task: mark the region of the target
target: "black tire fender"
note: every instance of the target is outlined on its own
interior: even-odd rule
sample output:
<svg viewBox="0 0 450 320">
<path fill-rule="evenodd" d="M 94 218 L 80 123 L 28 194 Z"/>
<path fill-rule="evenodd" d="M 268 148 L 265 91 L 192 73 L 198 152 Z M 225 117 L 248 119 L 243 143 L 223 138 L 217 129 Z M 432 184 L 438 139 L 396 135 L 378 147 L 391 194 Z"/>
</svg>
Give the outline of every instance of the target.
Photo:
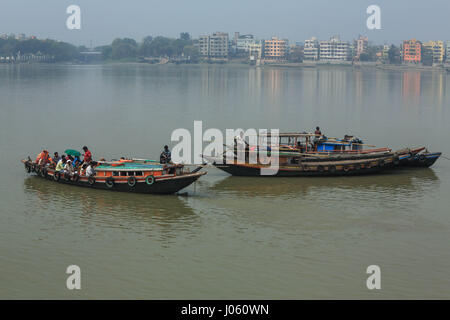
<svg viewBox="0 0 450 320">
<path fill-rule="evenodd" d="M 53 179 L 56 181 L 59 181 L 61 177 L 61 173 L 57 171 L 55 171 L 53 175 Z"/>
<path fill-rule="evenodd" d="M 114 178 L 112 177 L 108 177 L 105 181 L 106 186 L 109 188 L 115 187 L 114 186 Z"/>
<path fill-rule="evenodd" d="M 127 183 L 129 187 L 134 187 L 136 185 L 137 181 L 135 177 L 134 176 L 130 176 L 127 180 Z"/>
<path fill-rule="evenodd" d="M 96 180 L 94 176 L 89 176 L 88 180 L 88 184 L 91 186 L 93 186 L 95 184 Z"/>
<path fill-rule="evenodd" d="M 154 184 L 155 180 L 155 179 L 153 175 L 148 175 L 150 176 L 147 176 L 145 181 L 148 186 L 149 184 L 149 186 Z"/>
</svg>

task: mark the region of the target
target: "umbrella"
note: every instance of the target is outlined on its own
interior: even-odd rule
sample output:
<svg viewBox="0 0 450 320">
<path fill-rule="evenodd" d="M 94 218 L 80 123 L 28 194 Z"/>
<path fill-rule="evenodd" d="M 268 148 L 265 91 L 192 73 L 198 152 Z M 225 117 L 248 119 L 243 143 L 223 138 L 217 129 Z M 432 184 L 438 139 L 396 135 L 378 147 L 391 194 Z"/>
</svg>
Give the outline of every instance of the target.
<svg viewBox="0 0 450 320">
<path fill-rule="evenodd" d="M 65 149 L 65 153 L 68 155 L 76 157 L 80 157 L 81 156 L 81 152 L 80 152 L 76 150 L 71 149 L 67 149 L 66 151 Z"/>
</svg>

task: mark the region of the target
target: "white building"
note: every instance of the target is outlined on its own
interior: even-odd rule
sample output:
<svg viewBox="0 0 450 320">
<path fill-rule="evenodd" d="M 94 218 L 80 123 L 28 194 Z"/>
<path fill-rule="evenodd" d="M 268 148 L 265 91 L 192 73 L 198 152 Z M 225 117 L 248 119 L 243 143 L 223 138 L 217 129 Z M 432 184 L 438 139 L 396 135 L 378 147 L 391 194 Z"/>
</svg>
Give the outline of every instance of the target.
<svg viewBox="0 0 450 320">
<path fill-rule="evenodd" d="M 199 36 L 199 52 L 201 56 L 211 58 L 228 58 L 228 33 L 217 32 L 210 35 Z"/>
<path fill-rule="evenodd" d="M 450 41 L 447 41 L 446 44 L 446 63 L 450 63 Z"/>
<path fill-rule="evenodd" d="M 319 43 L 317 39 L 318 38 L 312 37 L 311 39 L 305 40 L 304 47 L 304 60 L 311 61 L 317 61 L 319 58 Z"/>
<path fill-rule="evenodd" d="M 351 52 L 349 43 L 345 41 L 341 41 L 338 36 L 334 36 L 328 41 L 320 41 L 319 46 L 319 60 L 328 61 L 346 61 L 349 59 Z"/>
<path fill-rule="evenodd" d="M 259 40 L 255 39 L 253 35 L 249 34 L 247 35 L 243 35 L 239 36 L 236 40 L 236 47 L 237 51 L 244 52 L 249 52 L 250 46 L 256 44 L 261 43 Z"/>
</svg>

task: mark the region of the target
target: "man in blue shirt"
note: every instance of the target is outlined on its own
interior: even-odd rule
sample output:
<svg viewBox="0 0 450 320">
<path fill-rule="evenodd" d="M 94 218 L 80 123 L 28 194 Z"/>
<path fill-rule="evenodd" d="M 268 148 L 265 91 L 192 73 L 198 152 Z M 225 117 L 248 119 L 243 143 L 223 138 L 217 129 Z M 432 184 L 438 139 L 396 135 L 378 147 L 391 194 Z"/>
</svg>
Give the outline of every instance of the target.
<svg viewBox="0 0 450 320">
<path fill-rule="evenodd" d="M 165 144 L 164 149 L 160 156 L 160 163 L 170 163 L 171 161 L 171 153 L 167 145 L 166 146 Z"/>
</svg>

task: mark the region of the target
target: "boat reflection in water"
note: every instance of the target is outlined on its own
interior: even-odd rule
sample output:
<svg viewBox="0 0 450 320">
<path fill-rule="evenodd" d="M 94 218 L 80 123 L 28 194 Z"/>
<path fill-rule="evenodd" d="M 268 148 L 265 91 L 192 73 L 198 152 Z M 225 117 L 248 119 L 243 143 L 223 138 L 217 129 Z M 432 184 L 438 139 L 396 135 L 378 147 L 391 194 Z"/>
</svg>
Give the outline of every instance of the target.
<svg viewBox="0 0 450 320">
<path fill-rule="evenodd" d="M 439 179 L 432 169 L 404 169 L 396 172 L 388 171 L 382 173 L 378 175 L 364 176 L 351 176 L 338 179 L 330 177 L 298 179 L 286 178 L 279 178 L 275 180 L 270 177 L 260 177 L 257 179 L 250 177 L 238 177 L 230 176 L 214 184 L 211 189 L 217 192 L 224 192 L 243 196 L 244 197 L 252 196 L 271 197 L 295 197 L 305 195 L 314 190 L 319 190 L 324 198 L 334 197 L 332 194 L 338 190 L 348 191 L 345 193 L 354 192 L 354 196 L 373 192 L 378 194 L 385 193 L 393 196 L 397 193 L 401 193 L 405 197 L 417 197 L 422 193 L 437 187 Z"/>
<path fill-rule="evenodd" d="M 64 212 L 64 219 L 71 219 L 68 223 L 72 223 L 73 219 L 77 218 L 83 223 L 133 230 L 133 233 L 140 233 L 151 236 L 156 232 L 155 236 L 163 239 L 174 238 L 179 232 L 196 230 L 200 223 L 199 218 L 184 198 L 175 196 L 154 195 L 150 198 L 144 194 L 108 192 L 83 188 L 74 188 L 70 185 L 60 184 L 34 176 L 24 179 L 24 191 L 28 197 L 23 200 L 32 202 L 28 207 L 39 207 L 52 218 L 61 219 L 61 212 Z"/>
</svg>

